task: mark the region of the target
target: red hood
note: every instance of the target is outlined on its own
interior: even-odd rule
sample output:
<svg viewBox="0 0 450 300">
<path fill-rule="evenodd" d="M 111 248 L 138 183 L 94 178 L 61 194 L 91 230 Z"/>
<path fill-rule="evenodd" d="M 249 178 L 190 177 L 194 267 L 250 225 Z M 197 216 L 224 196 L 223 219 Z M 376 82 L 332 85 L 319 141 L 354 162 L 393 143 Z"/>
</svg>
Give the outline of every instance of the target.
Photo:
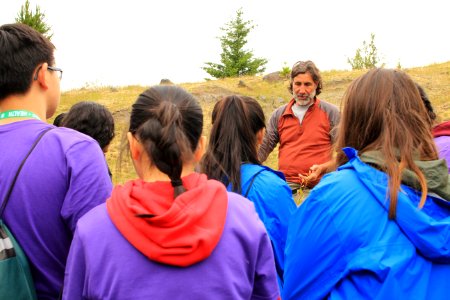
<svg viewBox="0 0 450 300">
<path fill-rule="evenodd" d="M 174 190 L 170 182 L 154 182 L 150 183 L 139 180 L 130 181 L 123 186 L 114 187 L 111 198 L 106 203 L 109 216 L 116 227 L 129 242 L 142 253 L 152 260 L 160 263 L 184 267 L 194 264 L 205 259 L 211 254 L 221 237 L 225 222 L 228 202 L 228 197 L 225 187 L 216 180 L 208 180 L 205 174 L 194 173 L 182 178 L 183 185 L 188 190 L 173 200 Z M 135 214 L 155 214 L 154 218 L 138 218 Z"/>
<path fill-rule="evenodd" d="M 437 125 L 432 129 L 433 137 L 446 136 L 450 136 L 450 121 L 447 121 Z"/>
</svg>

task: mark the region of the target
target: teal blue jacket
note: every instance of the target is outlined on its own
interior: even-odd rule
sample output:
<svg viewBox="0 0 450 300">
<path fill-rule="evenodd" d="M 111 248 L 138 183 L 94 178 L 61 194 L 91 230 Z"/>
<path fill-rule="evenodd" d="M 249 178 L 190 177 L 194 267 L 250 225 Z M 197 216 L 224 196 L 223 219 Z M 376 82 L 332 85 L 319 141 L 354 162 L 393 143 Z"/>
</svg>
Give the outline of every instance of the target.
<svg viewBox="0 0 450 300">
<path fill-rule="evenodd" d="M 438 197 L 428 196 L 424 207 L 419 210 L 420 193 L 403 184 L 398 194 L 397 215 L 395 220 L 388 220 L 389 202 L 387 198 L 388 179 L 386 174 L 362 162 L 353 148 L 344 148 L 350 161 L 335 172 L 326 175 L 312 191 L 307 199 L 292 216 L 286 245 L 283 300 L 294 299 L 449 299 L 450 267 L 450 203 Z"/>
<path fill-rule="evenodd" d="M 274 251 L 276 266 L 279 279 L 280 288 L 282 288 L 282 282 L 284 266 L 284 253 L 287 234 L 289 221 L 292 214 L 297 208 L 293 199 L 291 190 L 286 182 L 283 174 L 268 167 L 254 164 L 243 164 L 241 168 L 241 183 L 242 195 L 245 195 L 248 190 L 247 198 L 254 203 L 256 210 L 266 229 L 271 240 Z M 227 188 L 230 192 L 232 188 L 230 184 Z M 250 187 L 253 178 L 253 182 Z"/>
</svg>

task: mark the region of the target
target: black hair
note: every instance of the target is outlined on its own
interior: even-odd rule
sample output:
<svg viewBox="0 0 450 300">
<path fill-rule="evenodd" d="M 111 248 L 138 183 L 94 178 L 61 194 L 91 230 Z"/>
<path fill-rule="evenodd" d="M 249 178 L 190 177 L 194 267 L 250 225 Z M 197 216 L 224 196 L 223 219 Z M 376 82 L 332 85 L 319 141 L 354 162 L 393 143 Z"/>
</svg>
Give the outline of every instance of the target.
<svg viewBox="0 0 450 300">
<path fill-rule="evenodd" d="M 235 96 L 229 96 L 217 102 L 213 110 L 212 117 L 212 127 L 207 151 L 202 161 L 202 171 L 207 174 L 209 178 L 215 179 L 221 181 L 226 185 L 230 183 L 234 192 L 241 193 L 241 182 L 240 171 L 242 163 L 246 163 L 260 164 L 257 153 L 257 134 L 261 129 L 265 128 L 265 118 L 264 113 L 260 105 L 255 99 L 249 97 L 233 95 Z"/>
<path fill-rule="evenodd" d="M 152 163 L 162 172 L 168 175 L 174 188 L 175 198 L 186 190 L 182 185 L 181 176 L 183 162 L 188 161 L 197 147 L 202 132 L 203 122 L 203 115 L 202 110 L 196 99 L 182 88 L 175 86 L 163 85 L 151 87 L 140 95 L 132 107 L 129 130 L 142 144 Z"/>
<path fill-rule="evenodd" d="M 5 24 L 0 27 L 0 101 L 11 95 L 18 94 L 25 94 L 30 88 L 35 70 L 40 64 L 47 63 L 50 65 L 54 65 L 54 45 L 40 33 L 28 26 L 23 24 Z"/>
<path fill-rule="evenodd" d="M 114 137 L 114 120 L 110 111 L 104 106 L 98 103 L 90 101 L 82 101 L 73 105 L 68 112 L 64 116 L 60 126 L 74 129 L 91 137 L 97 141 L 103 150 L 108 146 Z"/>
<path fill-rule="evenodd" d="M 415 83 L 419 91 L 419 93 L 427 111 L 428 115 L 428 116 L 430 119 L 430 124 L 432 125 L 434 121 L 435 121 L 437 117 L 432 106 L 431 102 L 428 97 L 424 89 L 417 83 Z"/>
<path fill-rule="evenodd" d="M 64 117 L 67 113 L 63 112 L 63 113 L 58 114 L 55 118 L 53 122 L 53 126 L 54 125 L 58 127 L 60 127 L 62 123 L 62 121 Z"/>
</svg>

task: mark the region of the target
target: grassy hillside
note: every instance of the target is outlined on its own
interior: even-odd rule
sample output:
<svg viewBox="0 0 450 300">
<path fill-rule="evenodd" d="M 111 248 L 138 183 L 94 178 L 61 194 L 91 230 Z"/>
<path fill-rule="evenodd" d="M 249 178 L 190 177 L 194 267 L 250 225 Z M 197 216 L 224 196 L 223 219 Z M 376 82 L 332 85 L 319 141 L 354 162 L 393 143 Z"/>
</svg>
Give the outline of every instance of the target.
<svg viewBox="0 0 450 300">
<path fill-rule="evenodd" d="M 117 169 L 117 165 L 123 133 L 127 126 L 127 122 L 131 105 L 136 99 L 139 94 L 147 88 L 142 86 L 129 86 L 127 87 L 107 87 L 72 90 L 62 94 L 61 103 L 56 114 L 66 111 L 75 103 L 85 100 L 95 101 L 104 105 L 110 109 L 114 116 L 116 124 L 116 136 L 107 155 L 107 159 L 113 173 L 114 183 L 121 183 L 136 176 L 126 153 L 124 157 L 120 173 Z M 208 81 L 199 83 L 184 83 L 179 85 L 196 96 L 204 110 L 205 120 L 204 134 L 208 135 L 210 128 L 210 115 L 215 102 L 225 95 L 238 94 L 254 97 L 260 102 L 268 119 L 274 109 L 290 100 L 290 96 L 287 90 L 288 81 L 271 83 L 265 81 L 260 77 L 242 77 Z M 424 87 L 439 117 L 443 120 L 450 120 L 450 62 L 421 67 L 404 69 L 414 80 Z M 320 98 L 340 106 L 340 102 L 347 87 L 352 80 L 365 72 L 363 71 L 333 71 L 322 71 L 324 85 Z M 277 168 L 277 154 L 275 150 L 270 156 L 266 164 L 274 168 Z M 240 81 L 245 82 L 245 87 L 238 86 Z"/>
</svg>

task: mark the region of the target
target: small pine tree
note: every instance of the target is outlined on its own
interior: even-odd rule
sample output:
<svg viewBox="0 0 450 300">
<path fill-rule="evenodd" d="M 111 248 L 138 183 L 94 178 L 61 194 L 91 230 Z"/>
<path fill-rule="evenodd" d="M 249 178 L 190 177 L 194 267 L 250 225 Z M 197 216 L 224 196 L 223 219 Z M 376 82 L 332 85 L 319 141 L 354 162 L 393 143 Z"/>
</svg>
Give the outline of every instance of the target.
<svg viewBox="0 0 450 300">
<path fill-rule="evenodd" d="M 280 72 L 280 76 L 282 76 L 284 78 L 288 78 L 291 72 L 291 68 L 287 65 L 287 62 L 284 62 L 283 66 Z"/>
<path fill-rule="evenodd" d="M 352 67 L 353 70 L 367 69 L 374 68 L 379 64 L 380 60 L 378 53 L 378 50 L 375 44 L 375 34 L 371 33 L 371 37 L 370 44 L 363 40 L 363 44 L 362 48 L 358 48 L 353 59 L 348 58 L 347 61 Z"/>
<path fill-rule="evenodd" d="M 41 12 L 40 7 L 36 5 L 34 14 L 30 7 L 29 0 L 26 0 L 25 4 L 22 7 L 15 20 L 18 23 L 26 24 L 42 34 L 51 41 L 53 34 L 50 33 L 51 27 L 45 23 L 45 13 Z"/>
<path fill-rule="evenodd" d="M 206 62 L 205 66 L 201 68 L 214 78 L 236 77 L 246 75 L 254 75 L 265 71 L 265 64 L 267 64 L 267 59 L 261 58 L 253 58 L 253 53 L 243 49 L 247 42 L 246 38 L 250 31 L 255 27 L 252 23 L 252 21 L 244 21 L 242 17 L 243 13 L 241 8 L 237 12 L 236 18 L 227 23 L 226 22 L 226 27 L 219 28 L 226 33 L 219 38 L 221 42 L 222 51 L 221 56 L 221 64 Z"/>
</svg>

